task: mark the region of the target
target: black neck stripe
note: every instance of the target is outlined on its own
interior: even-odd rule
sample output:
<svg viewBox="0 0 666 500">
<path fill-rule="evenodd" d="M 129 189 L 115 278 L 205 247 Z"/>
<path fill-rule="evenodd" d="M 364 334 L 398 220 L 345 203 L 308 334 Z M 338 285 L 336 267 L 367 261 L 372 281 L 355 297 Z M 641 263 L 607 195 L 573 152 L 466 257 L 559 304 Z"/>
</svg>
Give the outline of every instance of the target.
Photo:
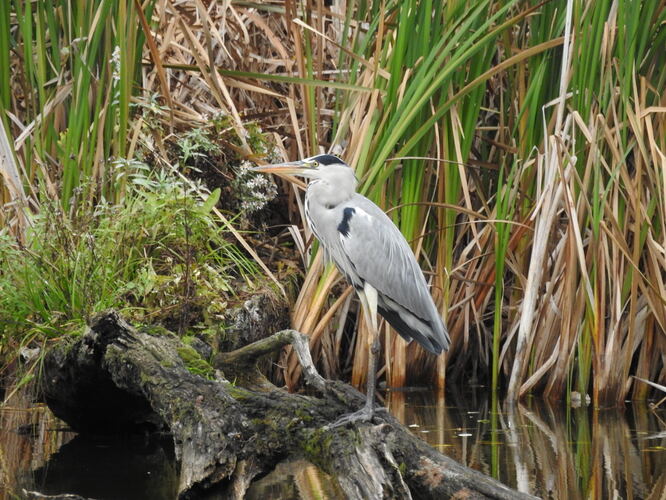
<svg viewBox="0 0 666 500">
<path fill-rule="evenodd" d="M 348 237 L 350 228 L 349 223 L 351 219 L 355 212 L 355 209 L 352 207 L 345 207 L 343 211 L 343 217 L 337 228 L 338 230 L 344 237 Z"/>
</svg>

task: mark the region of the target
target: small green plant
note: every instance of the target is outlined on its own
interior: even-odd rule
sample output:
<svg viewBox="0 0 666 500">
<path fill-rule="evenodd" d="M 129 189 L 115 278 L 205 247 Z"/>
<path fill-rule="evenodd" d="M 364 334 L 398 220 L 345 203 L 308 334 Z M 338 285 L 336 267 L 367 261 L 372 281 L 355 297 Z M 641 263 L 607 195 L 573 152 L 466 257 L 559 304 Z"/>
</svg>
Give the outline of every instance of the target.
<svg viewBox="0 0 666 500">
<path fill-rule="evenodd" d="M 202 128 L 194 128 L 185 133 L 177 142 L 181 152 L 181 156 L 183 164 L 195 163 L 199 160 L 203 159 L 212 154 L 217 154 L 221 151 L 219 146 L 211 140 L 206 129 Z"/>
<path fill-rule="evenodd" d="M 255 122 L 250 122 L 245 124 L 245 128 L 248 133 L 247 141 L 253 152 L 259 155 L 266 155 L 272 153 L 273 147 L 272 143 L 267 139 L 260 125 Z"/>
<path fill-rule="evenodd" d="M 56 203 L 44 206 L 40 214 L 34 218 L 27 244 L 22 248 L 5 233 L 0 233 L 0 335 L 5 339 L 27 335 L 50 336 L 61 335 L 63 326 L 72 323 L 82 325 L 93 313 L 116 307 L 134 319 L 160 323 L 180 331 L 224 309 L 228 297 L 233 294 L 232 280 L 241 279 L 256 272 L 254 265 L 225 239 L 226 233 L 215 224 L 210 212 L 219 193 L 213 193 L 206 202 L 197 202 L 191 186 L 166 173 L 148 173 L 145 166 L 135 165 L 124 200 L 118 205 L 101 203 L 93 207 L 82 207 L 71 217 L 65 215 Z"/>
</svg>

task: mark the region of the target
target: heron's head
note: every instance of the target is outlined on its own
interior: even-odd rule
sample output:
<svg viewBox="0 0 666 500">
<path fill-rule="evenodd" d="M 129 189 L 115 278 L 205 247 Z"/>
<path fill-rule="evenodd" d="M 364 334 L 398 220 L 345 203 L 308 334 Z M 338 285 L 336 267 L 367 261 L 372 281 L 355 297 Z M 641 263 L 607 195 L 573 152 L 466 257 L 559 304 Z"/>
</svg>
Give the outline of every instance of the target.
<svg viewBox="0 0 666 500">
<path fill-rule="evenodd" d="M 307 189 L 308 193 L 322 205 L 329 207 L 334 206 L 349 199 L 356 190 L 357 182 L 353 169 L 338 157 L 327 154 L 322 154 L 299 161 L 256 167 L 252 170 L 260 172 L 301 176 L 311 180 Z"/>
<path fill-rule="evenodd" d="M 329 154 L 322 154 L 297 161 L 261 166 L 251 169 L 258 172 L 294 175 L 312 179 L 326 179 L 330 177 L 344 175 L 351 175 L 353 178 L 353 170 L 344 161 L 337 157 Z"/>
</svg>

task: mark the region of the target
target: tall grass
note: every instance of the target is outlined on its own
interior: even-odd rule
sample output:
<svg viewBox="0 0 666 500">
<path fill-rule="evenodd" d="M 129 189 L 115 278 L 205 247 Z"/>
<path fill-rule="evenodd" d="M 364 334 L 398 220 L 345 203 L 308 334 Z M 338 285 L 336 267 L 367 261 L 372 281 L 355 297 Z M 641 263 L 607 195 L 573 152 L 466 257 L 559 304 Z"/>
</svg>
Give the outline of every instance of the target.
<svg viewBox="0 0 666 500">
<path fill-rule="evenodd" d="M 535 390 L 557 400 L 575 391 L 590 392 L 596 405 L 621 403 L 632 387 L 632 373 L 664 381 L 663 256 L 657 249 L 662 238 L 663 184 L 658 173 L 664 166 L 663 54 L 656 50 L 664 41 L 663 22 L 666 10 L 656 2 L 642 2 L 629 8 L 625 2 L 568 2 L 536 4 L 487 3 L 432 5 L 427 2 L 374 3 L 366 12 L 360 5 L 349 18 L 368 22 L 364 30 L 348 20 L 337 39 L 356 53 L 355 58 L 342 53 L 340 67 L 350 68 L 348 82 L 374 88 L 373 94 L 343 94 L 331 142 L 356 169 L 363 191 L 384 207 L 399 206 L 391 214 L 420 256 L 454 338 L 447 371 L 457 380 L 475 377 L 497 388 L 506 383 L 512 400 Z M 415 381 L 432 371 L 433 363 L 414 346 L 405 353 L 401 340 L 389 335 L 385 340 L 386 376 L 389 385 L 404 385 L 408 371 Z M 318 321 L 331 321 L 321 310 L 335 281 L 328 270 L 319 281 L 308 276 L 294 315 L 297 326 L 320 332 Z M 365 370 L 363 328 L 356 337 L 352 380 L 359 385 Z M 634 395 L 645 398 L 647 388 L 635 386 Z M 320 334 L 314 346 L 328 344 Z M 322 269 L 314 265 L 309 273 L 317 275 Z M 437 381 L 444 381 L 440 363 Z"/>
<path fill-rule="evenodd" d="M 130 142 L 128 130 L 130 102 L 138 87 L 141 67 L 143 36 L 136 14 L 136 6 L 132 2 L 57 0 L 38 2 L 12 0 L 2 3 L 0 18 L 9 23 L 0 40 L 0 51 L 9 64 L 2 66 L 9 70 L 3 83 L 2 114 L 7 123 L 13 123 L 14 145 L 26 185 L 45 190 L 44 195 L 58 199 L 66 213 L 75 203 L 74 198 L 93 200 L 102 196 L 111 201 L 118 201 L 126 181 L 109 171 L 113 160 L 127 157 Z M 30 202 L 38 205 L 40 194 L 33 191 Z M 152 1 L 144 5 L 149 16 L 152 9 Z"/>
<path fill-rule="evenodd" d="M 11 0 L 0 4 L 0 23 L 4 28 L 0 37 L 0 61 L 6 61 L 2 75 L 0 150 L 3 160 L 0 164 L 0 226 L 28 246 L 35 233 L 29 228 L 52 213 L 62 214 L 58 222 L 64 232 L 73 231 L 78 219 L 94 216 L 97 206 L 124 206 L 130 179 L 135 178 L 136 155 L 150 158 L 156 170 L 177 171 L 178 165 L 170 165 L 171 157 L 184 164 L 189 163 L 186 155 L 179 156 L 167 151 L 163 136 L 179 125 L 187 130 L 202 123 L 212 128 L 212 119 L 194 121 L 188 116 L 175 123 L 173 108 L 165 108 L 164 104 L 173 104 L 150 26 L 159 24 L 154 14 L 156 2 L 132 0 L 114 1 L 46 0 L 42 2 Z M 273 276 L 243 237 L 217 208 L 211 207 L 212 212 L 268 273 Z M 253 137 L 239 121 L 232 121 L 240 145 L 248 155 L 253 152 L 246 142 Z M 159 78 L 148 75 L 142 64 L 151 57 L 158 62 Z M 207 197 L 206 190 L 189 189 L 185 196 L 201 200 Z M 79 242 L 69 251 L 85 253 L 85 243 Z M 83 305 L 74 302 L 68 306 L 80 316 Z M 107 293 L 103 276 L 93 276 L 100 281 L 98 290 Z M 79 299 L 77 291 L 62 291 L 74 301 Z M 242 258 L 238 262 L 248 267 Z"/>
<path fill-rule="evenodd" d="M 471 148 L 475 125 L 483 97 L 483 74 L 489 71 L 498 36 L 515 22 L 507 17 L 513 3 L 494 9 L 491 2 L 478 2 L 471 10 L 462 4 L 444 9 L 441 3 L 413 2 L 390 2 L 370 13 L 368 33 L 342 33 L 343 39 L 364 41 L 353 49 L 369 62 L 363 66 L 356 58 L 342 58 L 341 67 L 351 67 L 349 82 L 375 87 L 373 96 L 351 95 L 343 102 L 332 145 L 348 143 L 343 156 L 356 167 L 357 175 L 361 180 L 361 190 L 381 205 L 401 207 L 390 213 L 418 254 L 428 256 L 431 263 L 431 280 L 442 307 L 448 301 L 449 275 L 444 271 L 451 268 L 457 202 L 461 198 L 468 202 L 466 208 L 472 209 L 464 168 Z M 404 386 L 408 366 L 415 364 L 432 366 L 432 360 L 417 346 L 408 347 L 392 334 L 385 337 L 386 371 L 389 385 Z M 295 315 L 297 325 L 312 324 L 320 313 L 318 307 L 312 307 L 321 295 L 326 295 L 333 281 L 324 281 L 313 301 L 301 300 L 299 304 L 310 316 L 302 319 L 298 308 Z M 365 375 L 366 331 L 360 329 L 355 358 L 352 381 L 360 386 Z M 444 379 L 444 366 L 439 364 L 437 381 L 441 387 Z M 424 232 L 436 234 L 435 238 L 420 238 Z M 310 289 L 303 287 L 302 297 L 312 293 Z M 476 81 L 476 85 L 465 88 L 465 82 Z"/>
<path fill-rule="evenodd" d="M 221 194 L 185 178 L 177 168 L 193 163 L 179 147 L 186 133 L 152 142 L 151 135 L 173 130 L 174 123 L 166 123 L 173 111 L 162 104 L 171 102 L 165 85 L 153 90 L 142 62 L 154 45 L 149 25 L 157 23 L 153 17 L 155 2 L 52 0 L 41 2 L 14 0 L 0 4 L 0 60 L 8 63 L 3 66 L 0 99 L 0 356 L 3 362 L 14 358 L 18 344 L 43 343 L 68 331 L 75 331 L 96 312 L 115 306 L 139 321 L 162 323 L 181 333 L 193 328 L 219 330 L 222 314 L 238 283 L 251 281 L 258 268 L 230 241 L 230 235 L 247 244 L 241 235 L 215 206 Z M 243 133 L 237 136 L 261 143 L 260 134 Z M 137 155 L 151 162 L 151 168 L 136 159 Z M 189 121 L 186 130 L 201 124 Z M 157 95 L 158 90 L 166 91 L 166 97 Z M 247 252 L 259 260 L 251 247 Z M 216 126 L 208 119 L 207 128 Z"/>
<path fill-rule="evenodd" d="M 621 403 L 629 394 L 632 373 L 663 379 L 663 366 L 650 346 L 660 345 L 659 337 L 664 335 L 662 282 L 663 258 L 654 254 L 649 242 L 663 239 L 662 216 L 663 184 L 659 180 L 663 167 L 664 115 L 644 110 L 663 102 L 662 54 L 655 52 L 666 35 L 657 23 L 648 28 L 639 19 L 663 20 L 666 12 L 654 2 L 644 2 L 631 8 L 623 2 L 597 2 L 586 7 L 571 1 L 570 36 L 564 50 L 569 57 L 563 61 L 560 77 L 562 84 L 553 114 L 546 111 L 546 139 L 536 156 L 537 182 L 526 180 L 537 188 L 538 204 L 531 210 L 536 230 L 534 240 L 546 243 L 541 254 L 533 250 L 524 274 L 528 275 L 525 304 L 533 304 L 534 309 L 521 309 L 513 324 L 519 324 L 518 347 L 509 384 L 509 395 L 515 397 L 536 389 L 557 400 L 573 389 L 592 393 L 595 405 Z M 635 386 L 634 395 L 645 397 L 645 387 Z"/>
<path fill-rule="evenodd" d="M 410 241 L 454 341 L 447 356 L 436 359 L 385 329 L 382 374 L 389 385 L 463 383 L 472 380 L 507 389 L 511 400 L 536 392 L 553 399 L 568 398 L 573 391 L 591 394 L 595 405 L 615 404 L 629 397 L 646 398 L 648 387 L 635 383 L 632 375 L 666 384 L 664 254 L 666 121 L 664 115 L 666 8 L 658 1 L 598 0 L 436 2 L 424 0 L 331 3 L 315 0 L 282 4 L 177 2 L 13 2 L 0 7 L 0 22 L 11 27 L 0 43 L 15 71 L 2 79 L 13 90 L 0 94 L 5 128 L 14 139 L 16 168 L 4 166 L 2 200 L 20 202 L 21 190 L 7 181 L 19 171 L 28 204 L 53 194 L 68 211 L 80 201 L 102 195 L 112 200 L 123 194 L 126 179 L 110 176 L 109 159 L 130 157 L 138 142 L 147 141 L 158 163 L 169 158 L 164 138 L 175 127 L 218 120 L 235 138 L 227 144 L 242 157 L 260 161 L 245 122 L 255 120 L 274 137 L 279 155 L 291 159 L 328 149 L 339 154 L 356 169 L 361 191 L 387 210 Z M 302 251 L 307 273 L 293 311 L 293 326 L 310 334 L 315 358 L 327 376 L 349 376 L 359 386 L 365 374 L 367 337 L 351 291 L 330 265 L 326 266 L 316 243 L 305 248 L 310 235 L 290 229 Z M 147 96 L 159 94 L 154 118 L 131 122 L 130 102 L 141 86 Z M 288 187 L 289 205 L 296 220 L 303 215 L 299 189 Z M 293 387 L 300 377 L 295 359 L 284 362 L 286 382 Z M 44 33 L 56 33 L 65 42 L 57 48 Z M 158 122 L 149 138 L 140 129 Z"/>
</svg>

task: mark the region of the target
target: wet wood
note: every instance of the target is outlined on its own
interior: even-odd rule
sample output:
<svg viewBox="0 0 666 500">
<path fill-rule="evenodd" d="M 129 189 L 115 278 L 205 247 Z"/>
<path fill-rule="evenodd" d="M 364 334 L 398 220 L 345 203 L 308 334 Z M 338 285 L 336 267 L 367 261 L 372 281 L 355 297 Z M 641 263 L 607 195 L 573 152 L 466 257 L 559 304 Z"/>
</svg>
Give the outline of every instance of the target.
<svg viewBox="0 0 666 500">
<path fill-rule="evenodd" d="M 93 500 L 88 498 L 73 494 L 44 495 L 38 492 L 32 491 L 28 491 L 24 489 L 22 491 L 24 500 Z"/>
<path fill-rule="evenodd" d="M 413 435 L 391 416 L 383 411 L 372 423 L 336 428 L 327 427 L 341 416 L 361 407 L 365 398 L 347 384 L 322 379 L 312 365 L 306 336 L 292 330 L 284 330 L 230 353 L 219 354 L 214 360 L 215 370 L 201 359 L 194 348 L 183 344 L 179 338 L 164 329 L 136 330 L 113 311 L 96 317 L 86 334 L 79 339 L 58 344 L 45 359 L 44 391 L 47 402 L 55 413 L 77 430 L 103 432 L 140 428 L 171 433 L 180 469 L 179 490 L 182 498 L 196 498 L 200 492 L 212 488 L 223 497 L 241 498 L 256 475 L 268 472 L 286 457 L 303 457 L 333 476 L 349 498 L 495 498 L 500 499 L 529 498 L 476 471 L 469 469 L 442 455 Z M 272 385 L 256 368 L 256 360 L 290 343 L 297 354 L 311 392 L 307 394 L 291 394 Z"/>
</svg>

